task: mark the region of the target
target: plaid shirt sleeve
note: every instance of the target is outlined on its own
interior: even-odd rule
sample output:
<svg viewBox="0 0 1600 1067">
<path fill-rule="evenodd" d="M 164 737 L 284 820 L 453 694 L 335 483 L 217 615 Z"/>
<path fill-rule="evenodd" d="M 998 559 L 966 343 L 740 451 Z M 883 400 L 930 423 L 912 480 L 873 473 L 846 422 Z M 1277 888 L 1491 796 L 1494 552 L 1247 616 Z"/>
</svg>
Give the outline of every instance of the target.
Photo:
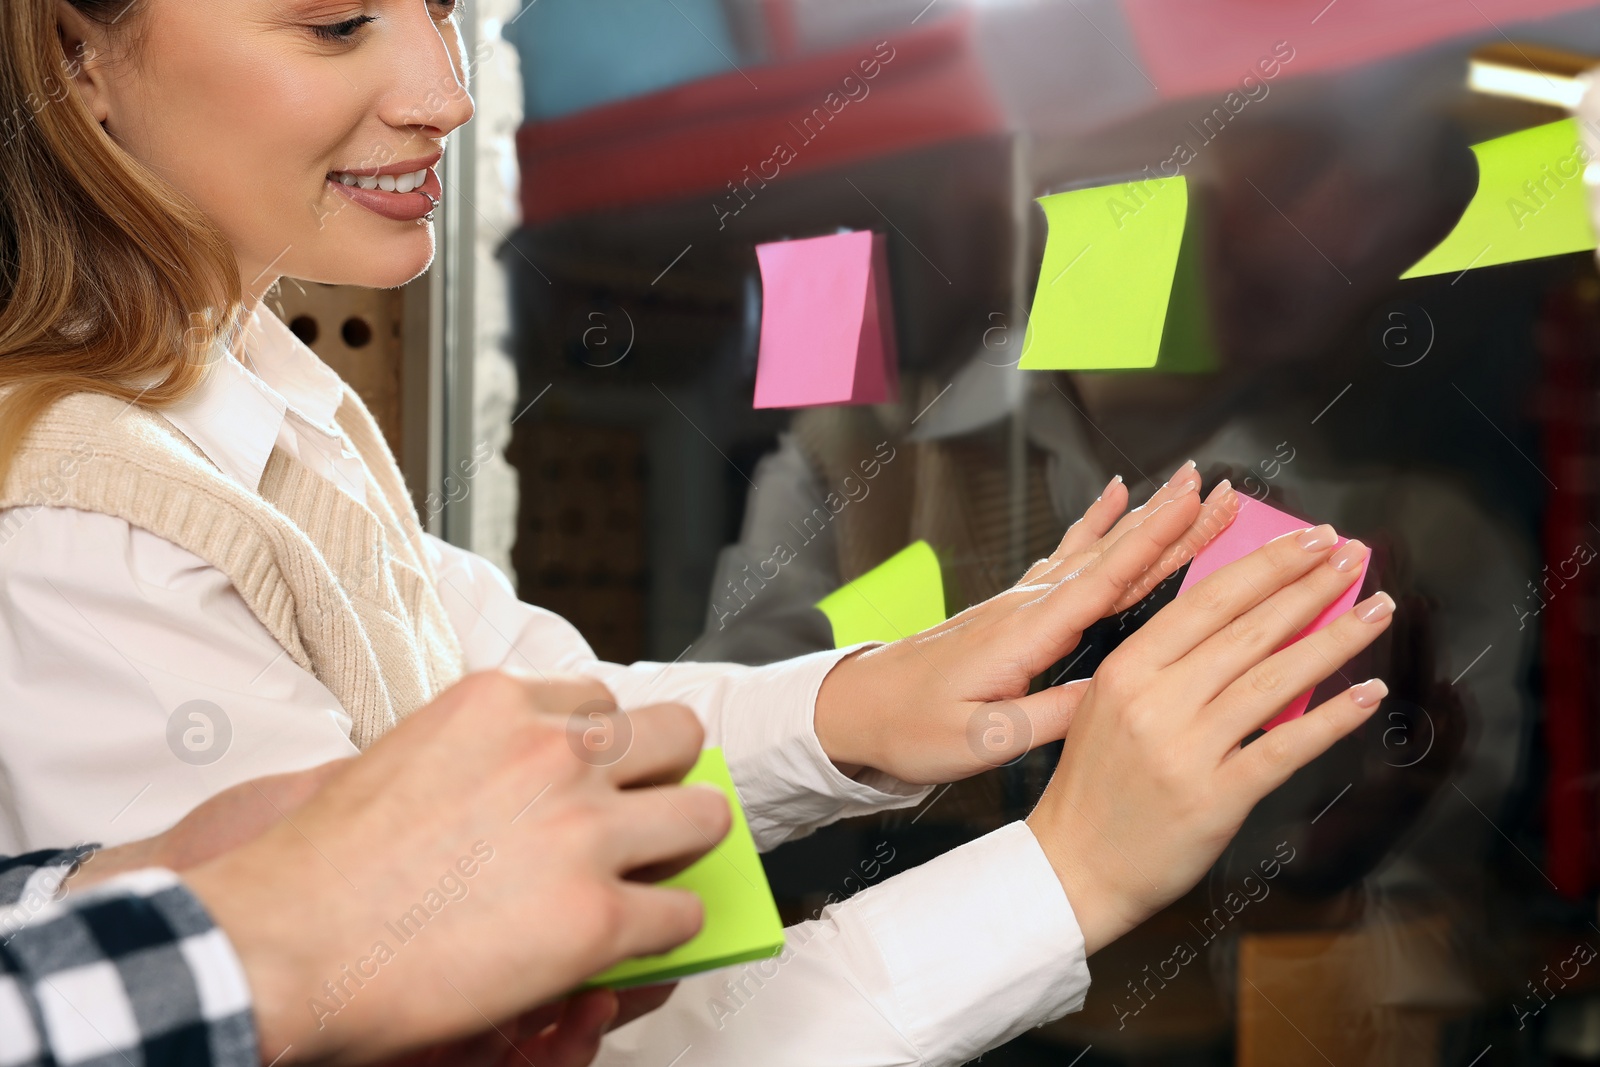
<svg viewBox="0 0 1600 1067">
<path fill-rule="evenodd" d="M 260 1067 L 247 977 L 229 942 L 198 901 L 171 870 L 150 869 L 126 873 L 69 897 L 55 898 L 61 880 L 81 858 L 81 849 L 66 853 L 38 853 L 0 863 L 0 895 L 12 903 L 0 907 L 0 1067 Z"/>
<path fill-rule="evenodd" d="M 0 913 L 7 907 L 30 901 L 44 901 L 56 896 L 61 882 L 101 847 L 96 844 L 85 844 L 66 850 L 39 851 L 15 857 L 0 857 Z M 0 939 L 10 931 L 0 930 Z"/>
</svg>

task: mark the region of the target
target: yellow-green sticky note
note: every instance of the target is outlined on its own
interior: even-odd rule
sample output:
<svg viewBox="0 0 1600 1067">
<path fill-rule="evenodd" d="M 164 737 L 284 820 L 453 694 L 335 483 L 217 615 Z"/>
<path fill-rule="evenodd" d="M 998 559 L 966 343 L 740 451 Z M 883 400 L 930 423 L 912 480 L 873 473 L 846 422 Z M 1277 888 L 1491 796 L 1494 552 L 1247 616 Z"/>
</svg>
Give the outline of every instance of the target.
<svg viewBox="0 0 1600 1067">
<path fill-rule="evenodd" d="M 892 642 L 938 624 L 946 618 L 942 574 L 937 556 L 927 542 L 919 540 L 868 572 L 831 593 L 816 605 L 831 620 L 836 648 L 867 641 Z"/>
<path fill-rule="evenodd" d="M 1597 242 L 1588 211 L 1583 178 L 1585 157 L 1576 120 L 1568 118 L 1471 146 L 1479 165 L 1478 189 L 1453 231 L 1425 257 L 1401 276 L 1408 279 L 1595 249 Z"/>
<path fill-rule="evenodd" d="M 667 982 L 689 975 L 781 954 L 784 944 L 784 928 L 721 749 L 706 748 L 683 782 L 714 784 L 728 796 L 733 820 L 727 836 L 710 852 L 688 868 L 660 884 L 693 890 L 704 904 L 704 927 L 694 938 L 668 953 L 624 961 L 585 983 L 584 989 L 599 986 L 618 988 Z"/>
<path fill-rule="evenodd" d="M 1048 223 L 1048 237 L 1019 367 L 1026 370 L 1206 370 L 1216 365 L 1199 274 L 1198 227 L 1191 213 L 1186 179 L 1182 175 L 1075 190 L 1040 198 Z"/>
</svg>

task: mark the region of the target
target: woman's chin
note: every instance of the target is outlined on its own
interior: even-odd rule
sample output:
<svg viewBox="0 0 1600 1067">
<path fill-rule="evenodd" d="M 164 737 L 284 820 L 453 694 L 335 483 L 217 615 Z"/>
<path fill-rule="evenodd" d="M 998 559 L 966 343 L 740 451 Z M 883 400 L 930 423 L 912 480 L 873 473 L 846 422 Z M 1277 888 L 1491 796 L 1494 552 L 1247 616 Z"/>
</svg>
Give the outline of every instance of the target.
<svg viewBox="0 0 1600 1067">
<path fill-rule="evenodd" d="M 393 288 L 406 284 L 427 270 L 434 258 L 435 246 L 431 225 L 417 225 L 415 233 L 400 238 L 367 242 L 333 254 L 319 257 L 317 262 L 299 265 L 300 269 L 289 269 L 284 272 L 301 279 L 332 285 L 358 286 L 368 288 Z"/>
</svg>

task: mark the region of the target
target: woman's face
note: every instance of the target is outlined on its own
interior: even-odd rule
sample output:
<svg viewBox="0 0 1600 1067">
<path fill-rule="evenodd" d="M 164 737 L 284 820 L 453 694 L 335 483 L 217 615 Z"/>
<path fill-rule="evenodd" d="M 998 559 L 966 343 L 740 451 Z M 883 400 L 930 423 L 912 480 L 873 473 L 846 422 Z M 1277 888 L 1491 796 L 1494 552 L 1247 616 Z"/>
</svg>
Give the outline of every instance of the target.
<svg viewBox="0 0 1600 1067">
<path fill-rule="evenodd" d="M 259 294 L 279 275 L 337 284 L 391 288 L 425 270 L 434 253 L 432 226 L 422 218 L 441 195 L 437 168 L 447 135 L 472 116 L 467 66 L 450 0 L 143 0 L 134 56 L 107 66 L 101 112 L 107 130 L 124 148 L 199 204 L 228 237 L 236 252 L 246 293 Z"/>
</svg>

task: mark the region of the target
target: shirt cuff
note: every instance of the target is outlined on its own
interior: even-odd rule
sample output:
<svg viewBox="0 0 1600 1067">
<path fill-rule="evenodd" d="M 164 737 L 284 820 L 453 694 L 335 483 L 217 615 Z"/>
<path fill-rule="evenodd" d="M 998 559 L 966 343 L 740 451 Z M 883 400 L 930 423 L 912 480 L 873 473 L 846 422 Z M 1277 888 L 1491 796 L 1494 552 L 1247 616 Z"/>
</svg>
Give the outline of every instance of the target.
<svg viewBox="0 0 1600 1067">
<path fill-rule="evenodd" d="M 720 740 L 758 847 L 766 850 L 843 818 L 914 805 L 931 793 L 933 787 L 912 785 L 870 768 L 853 778 L 844 775 L 822 749 L 814 724 L 817 697 L 824 678 L 843 657 L 869 645 L 860 644 L 822 651 L 765 666 L 745 668 L 730 680 L 724 704 L 732 712 L 722 717 Z"/>
<path fill-rule="evenodd" d="M 1082 1008 L 1090 982 L 1083 935 L 1058 878 L 1029 826 L 1017 821 L 932 860 L 838 907 L 866 928 L 874 939 L 901 1010 L 905 1035 L 929 1063 L 963 1063 L 1028 1030 Z"/>
<path fill-rule="evenodd" d="M 115 1061 L 174 1042 L 205 1067 L 259 1067 L 259 1051 L 249 988 L 243 967 L 223 932 L 215 926 L 203 906 L 172 871 L 154 868 L 124 873 L 66 899 L 48 902 L 11 927 L 0 951 L 0 1015 L 7 1004 L 42 1025 L 42 1032 L 23 1036 L 49 1052 L 54 1062 Z M 7 910 L 24 912 L 26 904 Z"/>
<path fill-rule="evenodd" d="M 102 846 L 96 844 L 83 844 L 67 850 L 47 850 L 0 859 L 0 907 L 31 903 L 36 907 L 58 896 L 62 882 Z"/>
</svg>

